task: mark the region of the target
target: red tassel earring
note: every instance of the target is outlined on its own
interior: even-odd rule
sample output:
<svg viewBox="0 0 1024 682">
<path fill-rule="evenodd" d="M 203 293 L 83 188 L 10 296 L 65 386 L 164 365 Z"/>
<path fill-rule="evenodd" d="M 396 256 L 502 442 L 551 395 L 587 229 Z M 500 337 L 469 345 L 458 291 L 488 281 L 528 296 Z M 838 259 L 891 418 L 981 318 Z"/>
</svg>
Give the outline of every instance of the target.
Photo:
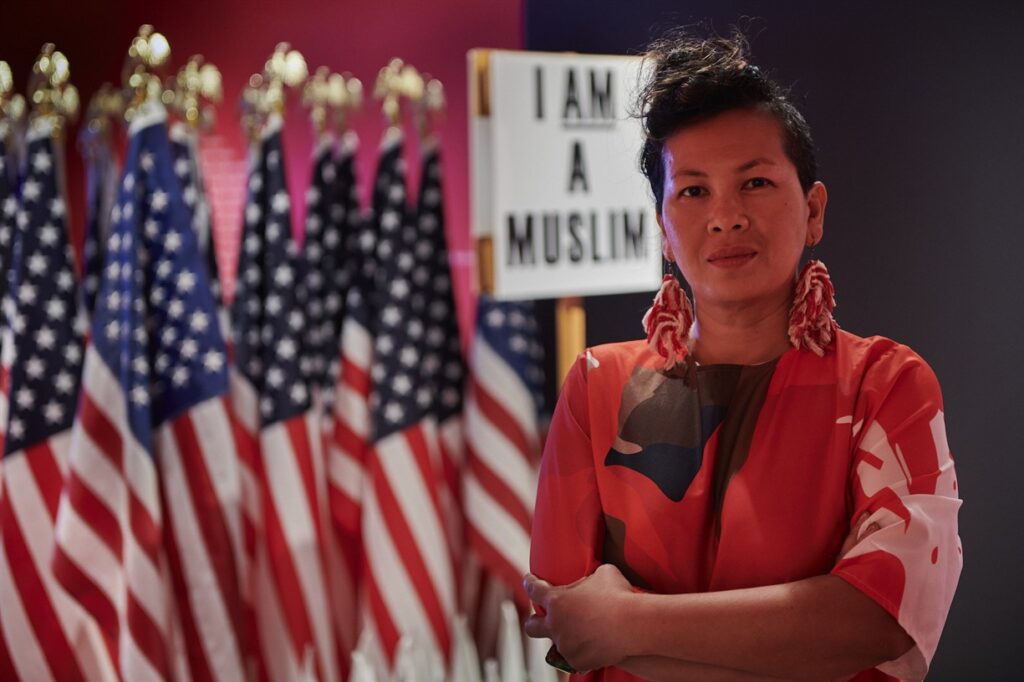
<svg viewBox="0 0 1024 682">
<path fill-rule="evenodd" d="M 694 318 L 692 306 L 676 278 L 670 274 L 666 274 L 652 305 L 643 318 L 643 323 L 647 336 L 647 341 L 652 350 L 666 360 L 663 369 L 668 370 L 684 360 L 687 349 L 687 341 Z"/>
<path fill-rule="evenodd" d="M 834 288 L 826 268 L 820 260 L 811 260 L 805 265 L 797 279 L 793 304 L 791 308 L 788 333 L 791 344 L 796 348 L 805 348 L 822 357 L 837 334 L 838 325 L 832 315 L 835 305 Z"/>
</svg>

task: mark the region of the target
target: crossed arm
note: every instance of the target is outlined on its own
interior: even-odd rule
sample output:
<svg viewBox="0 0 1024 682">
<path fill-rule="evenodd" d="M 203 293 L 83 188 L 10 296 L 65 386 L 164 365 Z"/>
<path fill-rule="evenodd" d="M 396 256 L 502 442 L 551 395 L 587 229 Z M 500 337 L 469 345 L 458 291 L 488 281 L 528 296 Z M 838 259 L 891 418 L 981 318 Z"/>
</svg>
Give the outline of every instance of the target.
<svg viewBox="0 0 1024 682">
<path fill-rule="evenodd" d="M 528 636 L 552 638 L 561 654 L 575 669 L 586 670 L 615 665 L 638 676 L 655 680 L 693 680 L 749 682 L 775 679 L 796 680 L 839 680 L 900 656 L 913 646 L 913 641 L 885 609 L 837 576 L 823 575 L 786 584 L 720 592 L 674 595 L 635 593 L 616 567 L 605 563 L 589 576 L 565 587 L 556 587 L 529 574 L 524 583 L 531 600 L 543 609 L 544 615 L 532 615 L 525 626 Z"/>
</svg>

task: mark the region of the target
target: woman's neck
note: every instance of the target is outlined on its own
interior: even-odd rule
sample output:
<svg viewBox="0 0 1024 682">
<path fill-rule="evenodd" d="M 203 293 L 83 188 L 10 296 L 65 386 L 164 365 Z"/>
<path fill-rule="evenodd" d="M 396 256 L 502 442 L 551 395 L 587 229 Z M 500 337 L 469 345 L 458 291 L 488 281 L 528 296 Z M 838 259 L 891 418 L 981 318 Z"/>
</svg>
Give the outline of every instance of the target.
<svg viewBox="0 0 1024 682">
<path fill-rule="evenodd" d="M 697 305 L 695 322 L 691 334 L 693 338 L 692 351 L 696 360 L 703 364 L 733 364 L 752 365 L 767 362 L 778 357 L 791 347 L 788 337 L 790 301 L 787 297 L 768 307 L 762 304 L 740 307 L 726 307 L 711 305 Z"/>
</svg>

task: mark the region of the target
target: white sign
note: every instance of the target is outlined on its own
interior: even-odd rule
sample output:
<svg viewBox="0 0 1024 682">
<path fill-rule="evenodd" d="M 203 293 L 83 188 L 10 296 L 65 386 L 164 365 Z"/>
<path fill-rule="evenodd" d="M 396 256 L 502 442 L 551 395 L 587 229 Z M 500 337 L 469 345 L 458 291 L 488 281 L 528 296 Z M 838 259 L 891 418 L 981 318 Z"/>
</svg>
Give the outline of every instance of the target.
<svg viewBox="0 0 1024 682">
<path fill-rule="evenodd" d="M 656 290 L 661 280 L 660 238 L 649 188 L 637 165 L 643 138 L 639 121 L 630 116 L 638 85 L 640 58 L 501 51 L 489 52 L 489 118 L 474 116 L 471 128 L 474 235 L 493 237 L 495 297 L 506 299 L 543 298 Z"/>
</svg>

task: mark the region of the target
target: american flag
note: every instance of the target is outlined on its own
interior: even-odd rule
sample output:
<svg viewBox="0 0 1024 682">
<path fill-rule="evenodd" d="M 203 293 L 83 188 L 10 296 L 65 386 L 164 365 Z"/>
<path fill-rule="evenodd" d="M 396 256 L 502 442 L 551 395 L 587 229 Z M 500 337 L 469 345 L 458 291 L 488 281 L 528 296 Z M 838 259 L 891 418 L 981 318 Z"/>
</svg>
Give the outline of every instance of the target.
<svg viewBox="0 0 1024 682">
<path fill-rule="evenodd" d="M 57 583 L 49 566 L 55 523 L 65 473 L 78 394 L 83 349 L 82 328 L 77 322 L 77 289 L 65 220 L 65 205 L 60 193 L 58 153 L 44 118 L 31 135 L 27 150 L 28 168 L 22 191 L 22 206 L 17 212 L 16 247 L 18 257 L 6 309 L 9 325 L 4 332 L 15 359 L 10 371 L 10 410 L 0 490 L 0 639 L 6 640 L 11 670 L 0 670 L 4 679 L 38 680 L 55 679 L 83 679 L 84 663 L 76 646 L 76 623 L 81 621 L 81 611 Z"/>
<path fill-rule="evenodd" d="M 503 302 L 481 295 L 478 305 L 476 332 L 471 352 L 469 380 L 465 412 L 465 434 L 467 445 L 467 464 L 464 476 L 464 505 L 469 543 L 489 574 L 496 577 L 526 606 L 520 585 L 522 577 L 528 570 L 531 520 L 537 480 L 536 468 L 540 458 L 543 417 L 543 353 L 531 304 L 522 302 Z"/>
<path fill-rule="evenodd" d="M 191 130 L 183 123 L 177 121 L 170 129 L 171 148 L 174 171 L 182 188 L 182 198 L 192 214 L 194 228 L 198 241 L 203 262 L 206 266 L 214 299 L 219 305 L 222 300 L 222 293 L 213 234 L 212 214 L 206 194 L 200 170 L 197 133 Z"/>
<path fill-rule="evenodd" d="M 352 602 L 357 601 L 363 583 L 362 508 L 365 460 L 367 455 L 371 426 L 369 409 L 370 377 L 374 330 L 376 325 L 375 284 L 378 227 L 372 211 L 365 215 L 359 211 L 356 193 L 353 159 L 355 148 L 352 143 L 347 161 L 343 150 L 339 170 L 351 173 L 346 221 L 348 228 L 345 240 L 349 278 L 342 314 L 337 360 L 338 369 L 331 374 L 335 377 L 331 430 L 328 446 L 328 481 L 331 516 L 344 560 L 349 586 L 341 593 Z M 350 650 L 354 645 L 354 628 L 350 625 L 338 629 L 342 645 Z M 376 631 L 363 613 L 355 624 L 370 632 Z M 375 661 L 383 658 L 381 651 L 365 652 Z M 387 185 L 387 180 L 378 173 L 375 182 Z M 375 201 L 383 201 L 383 194 L 375 191 Z"/>
<path fill-rule="evenodd" d="M 85 309 L 91 316 L 99 288 L 104 260 L 103 246 L 110 232 L 112 211 L 116 201 L 119 178 L 118 162 L 111 142 L 109 129 L 90 125 L 83 125 L 79 134 L 79 147 L 83 154 L 86 167 L 86 191 L 87 211 L 82 256 L 82 293 Z"/>
<path fill-rule="evenodd" d="M 326 481 L 318 421 L 306 380 L 310 370 L 303 342 L 307 321 L 295 291 L 300 261 L 290 222 L 291 203 L 286 186 L 280 116 L 272 116 L 264 132 L 258 158 L 258 170 L 250 179 L 237 287 L 232 310 L 235 360 L 240 377 L 233 384 L 233 396 L 249 437 L 259 445 L 256 476 L 259 483 L 262 550 L 257 560 L 256 594 L 260 639 L 271 679 L 293 679 L 312 673 L 322 682 L 339 679 L 331 619 L 324 532 L 326 509 Z"/>
<path fill-rule="evenodd" d="M 333 248 L 335 268 L 326 281 L 330 290 L 325 305 L 325 335 L 328 339 L 328 356 L 327 376 L 330 387 L 337 381 L 340 364 L 339 346 L 342 326 L 345 316 L 345 304 L 356 266 L 354 262 L 354 243 L 362 222 L 355 169 L 356 154 L 359 146 L 358 138 L 354 132 L 348 131 L 340 138 L 338 151 L 333 158 L 334 178 L 331 190 L 330 221 L 338 229 L 339 239 Z M 337 294 L 337 298 L 332 298 L 331 294 Z"/>
<path fill-rule="evenodd" d="M 9 281 L 13 273 L 12 269 L 14 232 L 18 208 L 18 202 L 15 190 L 17 177 L 15 165 L 17 161 L 8 148 L 4 121 L 0 121 L 0 301 L 3 301 L 7 294 Z M 6 417 L 0 420 L 0 428 L 6 425 Z"/>
<path fill-rule="evenodd" d="M 346 553 L 355 555 L 361 547 L 361 518 L 365 460 L 371 433 L 369 402 L 371 386 L 370 373 L 373 350 L 373 340 L 377 323 L 377 250 L 380 228 L 378 219 L 385 206 L 393 168 L 384 161 L 386 153 L 382 152 L 374 179 L 371 210 L 365 213 L 358 212 L 353 163 L 351 158 L 339 167 L 340 172 L 347 167 L 352 174 L 346 220 L 349 229 L 345 240 L 349 272 L 341 325 L 335 388 L 333 402 L 333 435 L 331 439 L 328 459 L 331 513 L 336 527 L 343 536 Z M 382 143 L 383 151 L 396 143 L 394 129 L 389 129 Z"/>
<path fill-rule="evenodd" d="M 86 609 L 102 635 L 93 653 L 109 655 L 109 674 L 132 680 L 161 680 L 190 674 L 193 679 L 238 680 L 246 676 L 237 586 L 239 480 L 231 415 L 226 400 L 228 385 L 226 354 L 206 273 L 174 170 L 162 106 L 150 103 L 134 119 L 111 233 L 105 247 L 105 262 L 82 377 L 82 391 L 71 444 L 69 470 L 58 513 L 53 568 L 60 582 Z"/>
<path fill-rule="evenodd" d="M 330 359 L 337 347 L 337 339 L 333 337 L 331 319 L 341 311 L 343 293 L 334 289 L 334 273 L 343 271 L 343 261 L 339 261 L 342 233 L 332 214 L 336 203 L 333 195 L 337 172 L 333 151 L 334 137 L 325 133 L 320 139 L 315 150 L 311 172 L 311 181 L 306 193 L 306 212 L 302 262 L 304 270 L 299 284 L 307 319 L 307 354 L 310 358 L 310 371 L 306 378 L 311 387 L 315 390 L 327 387 L 330 383 L 328 372 Z"/>
<path fill-rule="evenodd" d="M 415 290 L 427 293 L 423 318 L 426 325 L 423 385 L 433 389 L 431 412 L 437 423 L 445 485 L 442 490 L 451 544 L 457 555 L 461 549 L 461 475 L 464 459 L 462 412 L 466 368 L 462 353 L 445 230 L 440 152 L 436 139 L 429 139 L 425 146 L 415 227 L 411 224 L 404 228 L 417 264 L 411 275 Z"/>
<path fill-rule="evenodd" d="M 314 151 L 310 185 L 306 194 L 306 216 L 302 263 L 304 270 L 298 288 L 307 315 L 308 343 L 306 352 L 309 357 L 307 380 L 312 390 L 322 436 L 323 452 L 329 452 L 334 428 L 332 410 L 338 359 L 340 327 L 351 266 L 346 253 L 345 237 L 347 232 L 349 202 L 355 191 L 352 163 L 355 147 L 351 144 L 343 145 L 340 156 L 334 153 L 335 137 L 330 133 L 323 133 Z M 353 551 L 333 532 L 327 532 L 324 539 L 327 556 L 329 588 L 332 599 L 332 612 L 341 676 L 347 679 L 351 652 L 356 644 L 358 607 L 356 578 L 358 553 Z M 358 216 L 358 204 L 351 207 Z"/>
<path fill-rule="evenodd" d="M 408 222 L 401 139 L 396 137 L 382 152 L 378 177 L 387 180 L 374 188 L 385 195 L 379 213 L 380 237 L 377 246 L 379 303 L 371 369 L 372 390 L 370 398 L 372 445 L 367 458 L 363 502 L 363 533 L 367 567 L 367 594 L 374 625 L 389 662 L 393 664 L 400 639 L 408 635 L 417 648 L 430 653 L 436 660 L 443 660 L 450 651 L 450 622 L 457 609 L 452 549 L 447 528 L 448 517 L 443 500 L 444 482 L 434 408 L 434 391 L 425 362 L 428 295 L 414 286 L 417 240 L 403 237 Z"/>
<path fill-rule="evenodd" d="M 14 228 L 18 206 L 15 190 L 16 178 L 14 158 L 7 148 L 8 132 L 6 121 L 0 119 L 0 330 L 7 326 L 3 311 L 8 292 L 8 284 L 13 272 L 12 264 L 13 258 Z M 4 351 L 5 336 L 0 332 L 0 451 L 2 451 L 7 422 L 10 360 L 13 350 Z M 2 496 L 3 461 L 0 457 L 0 496 Z"/>
</svg>

